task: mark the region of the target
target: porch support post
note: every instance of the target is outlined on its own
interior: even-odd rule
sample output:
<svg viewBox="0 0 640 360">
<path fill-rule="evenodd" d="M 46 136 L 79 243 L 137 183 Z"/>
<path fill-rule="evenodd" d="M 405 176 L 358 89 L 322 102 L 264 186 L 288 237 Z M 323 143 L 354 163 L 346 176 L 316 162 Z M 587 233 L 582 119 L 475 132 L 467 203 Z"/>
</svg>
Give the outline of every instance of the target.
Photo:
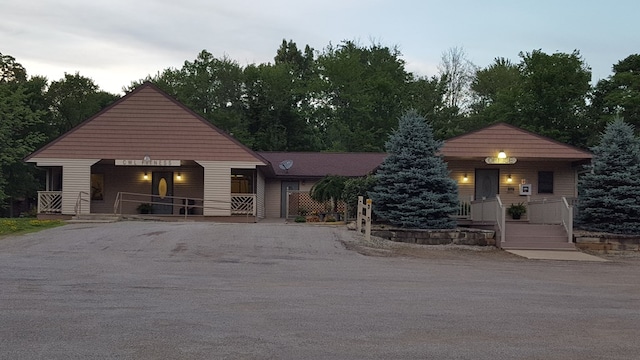
<svg viewBox="0 0 640 360">
<path fill-rule="evenodd" d="M 203 215 L 208 216 L 231 216 L 231 167 L 229 162 L 217 161 L 196 161 L 204 168 L 204 180 L 203 189 L 204 187 Z"/>
</svg>

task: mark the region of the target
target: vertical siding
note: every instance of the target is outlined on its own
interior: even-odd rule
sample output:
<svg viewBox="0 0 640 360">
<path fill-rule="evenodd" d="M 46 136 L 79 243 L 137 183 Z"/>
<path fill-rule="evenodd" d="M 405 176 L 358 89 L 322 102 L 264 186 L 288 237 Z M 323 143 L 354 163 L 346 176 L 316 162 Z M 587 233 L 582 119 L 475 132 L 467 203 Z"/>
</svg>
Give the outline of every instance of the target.
<svg viewBox="0 0 640 360">
<path fill-rule="evenodd" d="M 90 177 L 91 171 L 91 166 L 100 159 L 31 159 L 37 161 L 37 166 L 61 166 L 63 182 L 62 187 L 62 214 L 72 215 L 75 214 L 75 207 L 78 196 L 80 192 L 84 192 L 90 195 L 91 187 Z M 90 213 L 91 209 L 90 203 L 85 202 L 82 206 L 82 214 Z M 85 199 L 89 199 L 88 195 L 85 195 Z"/>
<path fill-rule="evenodd" d="M 280 218 L 281 187 L 281 181 L 276 179 L 266 179 L 265 184 L 265 218 Z"/>
<path fill-rule="evenodd" d="M 256 196 L 256 214 L 258 218 L 265 218 L 265 178 L 262 171 L 258 170 L 257 173 Z"/>
</svg>

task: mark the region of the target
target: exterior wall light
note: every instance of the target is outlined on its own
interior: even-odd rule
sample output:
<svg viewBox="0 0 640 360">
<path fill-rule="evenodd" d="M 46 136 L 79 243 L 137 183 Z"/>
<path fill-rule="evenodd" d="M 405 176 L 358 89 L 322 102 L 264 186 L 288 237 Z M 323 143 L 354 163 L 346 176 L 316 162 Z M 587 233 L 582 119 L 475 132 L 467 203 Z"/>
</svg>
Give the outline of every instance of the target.
<svg viewBox="0 0 640 360">
<path fill-rule="evenodd" d="M 466 173 L 465 173 L 463 177 L 463 182 L 467 182 L 468 181 L 468 177 Z"/>
<path fill-rule="evenodd" d="M 501 159 L 506 159 L 507 157 L 506 153 L 502 150 L 500 150 L 500 152 L 498 154 L 498 158 Z"/>
<path fill-rule="evenodd" d="M 507 178 L 507 182 L 511 183 L 512 181 L 512 177 L 510 173 Z"/>
<path fill-rule="evenodd" d="M 182 180 L 182 178 L 181 173 L 178 173 L 176 178 L 178 179 L 176 180 Z"/>
<path fill-rule="evenodd" d="M 144 181 L 145 180 L 148 180 L 149 177 L 147 172 L 145 172 L 143 176 Z"/>
</svg>

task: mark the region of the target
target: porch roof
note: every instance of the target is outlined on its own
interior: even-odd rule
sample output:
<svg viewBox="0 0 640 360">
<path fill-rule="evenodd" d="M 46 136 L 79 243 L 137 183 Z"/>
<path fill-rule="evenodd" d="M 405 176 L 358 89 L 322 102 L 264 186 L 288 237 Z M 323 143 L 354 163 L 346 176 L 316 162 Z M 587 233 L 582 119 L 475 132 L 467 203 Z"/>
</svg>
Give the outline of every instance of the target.
<svg viewBox="0 0 640 360">
<path fill-rule="evenodd" d="M 383 161 L 387 154 L 385 153 L 335 153 L 313 152 L 259 152 L 258 154 L 270 162 L 267 175 L 283 178 L 321 178 L 327 175 L 338 175 L 350 177 L 355 177 L 364 176 L 373 172 Z M 292 160 L 292 165 L 287 171 L 280 168 L 280 163 L 287 160 Z"/>
<path fill-rule="evenodd" d="M 479 130 L 465 134 L 446 140 L 441 151 L 446 159 L 456 158 L 469 159 L 492 157 L 496 156 L 500 151 L 504 151 L 509 157 L 514 157 L 518 159 L 541 160 L 555 160 L 574 161 L 589 160 L 593 157 L 590 152 L 568 145 L 505 123 L 498 123 Z"/>
</svg>

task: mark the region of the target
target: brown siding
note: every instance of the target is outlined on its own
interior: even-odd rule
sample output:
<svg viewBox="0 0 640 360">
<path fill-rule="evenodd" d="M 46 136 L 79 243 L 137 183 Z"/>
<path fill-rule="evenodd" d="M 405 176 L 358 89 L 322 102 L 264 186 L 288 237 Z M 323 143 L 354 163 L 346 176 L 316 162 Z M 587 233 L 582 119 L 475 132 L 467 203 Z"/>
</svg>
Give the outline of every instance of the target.
<svg viewBox="0 0 640 360">
<path fill-rule="evenodd" d="M 265 218 L 280 218 L 280 214 L 281 190 L 281 181 L 274 179 L 266 179 L 265 188 Z"/>
<path fill-rule="evenodd" d="M 110 108 L 72 130 L 44 148 L 31 156 L 35 157 L 88 159 L 86 158 L 115 159 L 142 159 L 146 154 L 155 159 L 239 161 L 264 162 L 261 158 L 238 142 L 225 135 L 218 129 L 213 127 L 204 120 L 174 101 L 155 87 L 145 85 L 122 99 Z"/>
</svg>

